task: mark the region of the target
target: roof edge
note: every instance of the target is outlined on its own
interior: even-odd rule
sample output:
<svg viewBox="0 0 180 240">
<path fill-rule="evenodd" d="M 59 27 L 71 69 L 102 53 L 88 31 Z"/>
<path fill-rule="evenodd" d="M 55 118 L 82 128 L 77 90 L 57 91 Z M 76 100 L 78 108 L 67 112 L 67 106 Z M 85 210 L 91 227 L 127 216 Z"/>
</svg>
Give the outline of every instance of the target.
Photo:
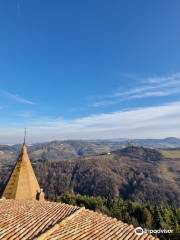
<svg viewBox="0 0 180 240">
<path fill-rule="evenodd" d="M 73 218 L 77 215 L 82 211 L 85 210 L 85 207 L 83 207 L 77 210 L 72 214 L 65 218 L 61 221 L 60 221 L 53 226 L 51 227 L 47 230 L 35 238 L 37 240 L 46 240 L 49 235 L 50 235 L 57 230 L 60 226 L 61 225 L 65 224 L 65 223 Z"/>
</svg>

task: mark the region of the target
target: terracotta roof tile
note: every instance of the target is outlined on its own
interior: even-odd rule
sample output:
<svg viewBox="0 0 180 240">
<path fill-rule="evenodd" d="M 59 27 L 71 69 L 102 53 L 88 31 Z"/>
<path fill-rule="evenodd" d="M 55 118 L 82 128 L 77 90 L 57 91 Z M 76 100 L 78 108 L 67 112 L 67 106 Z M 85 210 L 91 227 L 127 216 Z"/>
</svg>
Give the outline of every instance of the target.
<svg viewBox="0 0 180 240">
<path fill-rule="evenodd" d="M 65 204 L 44 201 L 40 202 L 39 201 L 15 200 L 0 200 L 0 240 L 30 240 L 34 239 L 41 240 L 155 240 L 153 236 L 145 234 L 139 237 L 135 234 L 134 227 L 112 218 L 105 215 L 82 208 L 80 208 Z"/>
<path fill-rule="evenodd" d="M 47 237 L 43 239 L 50 240 L 98 240 L 135 240 L 153 240 L 156 238 L 150 235 L 144 234 L 139 237 L 135 234 L 135 230 L 133 226 L 129 225 L 117 220 L 95 212 L 88 210 L 83 210 L 78 213 L 75 217 L 68 220 L 63 223 L 59 224 L 59 228 L 57 229 Z"/>
<path fill-rule="evenodd" d="M 4 200 L 0 200 L 0 239 L 8 240 L 19 239 L 27 240 L 34 239 L 34 237 L 40 234 L 72 214 L 80 208 L 65 204 L 49 202 L 30 201 Z"/>
</svg>

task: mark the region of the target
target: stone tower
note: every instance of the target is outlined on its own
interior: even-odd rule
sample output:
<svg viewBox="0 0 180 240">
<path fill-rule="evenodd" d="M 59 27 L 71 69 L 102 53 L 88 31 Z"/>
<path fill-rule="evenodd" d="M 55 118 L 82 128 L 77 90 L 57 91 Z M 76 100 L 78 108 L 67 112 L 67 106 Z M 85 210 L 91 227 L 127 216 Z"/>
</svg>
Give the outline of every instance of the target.
<svg viewBox="0 0 180 240">
<path fill-rule="evenodd" d="M 28 200 L 44 200 L 44 195 L 43 191 L 40 187 L 39 185 L 28 156 L 27 147 L 24 140 L 24 142 L 21 153 L 11 174 L 4 191 L 2 196 L 7 199 Z"/>
</svg>

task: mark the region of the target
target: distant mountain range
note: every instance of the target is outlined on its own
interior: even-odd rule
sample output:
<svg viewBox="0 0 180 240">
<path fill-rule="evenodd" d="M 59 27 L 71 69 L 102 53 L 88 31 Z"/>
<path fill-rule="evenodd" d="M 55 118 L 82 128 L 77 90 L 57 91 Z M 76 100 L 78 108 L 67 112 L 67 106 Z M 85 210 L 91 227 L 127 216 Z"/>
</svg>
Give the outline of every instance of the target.
<svg viewBox="0 0 180 240">
<path fill-rule="evenodd" d="M 130 141 L 122 139 L 117 140 L 71 141 L 56 141 L 45 143 L 34 144 L 28 147 L 30 157 L 40 182 L 46 192 L 46 196 L 50 199 L 56 200 L 59 196 L 65 192 L 74 192 L 82 194 L 106 196 L 110 195 L 141 202 L 148 202 L 159 204 L 166 204 L 173 203 L 179 206 L 180 200 L 180 139 L 171 138 L 160 140 L 134 140 Z M 0 145 L 0 188 L 1 190 L 10 173 L 21 149 L 21 145 L 6 146 L 8 145 Z"/>
<path fill-rule="evenodd" d="M 90 140 L 92 141 L 84 140 L 77 140 L 59 141 L 55 141 L 43 143 L 32 144 L 29 148 L 30 155 L 32 159 L 37 160 L 39 159 L 55 161 L 66 160 L 77 158 L 85 156 L 94 155 L 105 153 L 124 148 L 131 145 L 136 146 L 141 146 L 149 148 L 159 149 L 163 149 L 180 148 L 180 139 L 170 137 L 172 138 L 158 139 L 137 139 L 131 140 L 123 139 L 101 140 Z M 13 146 L 5 145 L 0 145 L 0 160 L 7 160 L 16 159 L 17 155 L 21 148 L 21 145 L 11 145 Z"/>
<path fill-rule="evenodd" d="M 176 148 L 180 147 L 180 139 L 178 138 L 172 137 L 168 137 L 170 138 L 160 139 L 136 139 L 131 141 L 132 143 L 133 144 L 139 146 L 149 147 L 158 148 Z"/>
</svg>

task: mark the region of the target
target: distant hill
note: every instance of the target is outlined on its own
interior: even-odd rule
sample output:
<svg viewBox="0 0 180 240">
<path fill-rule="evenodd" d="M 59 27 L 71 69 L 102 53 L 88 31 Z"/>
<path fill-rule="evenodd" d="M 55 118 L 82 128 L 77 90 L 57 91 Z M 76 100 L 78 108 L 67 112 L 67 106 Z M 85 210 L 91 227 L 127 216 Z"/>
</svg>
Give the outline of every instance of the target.
<svg viewBox="0 0 180 240">
<path fill-rule="evenodd" d="M 137 147 L 132 150 L 132 146 L 127 148 L 112 152 L 109 156 L 108 154 L 84 157 L 78 160 L 54 162 L 50 163 L 39 162 L 35 166 L 41 182 L 49 198 L 55 198 L 57 197 L 53 194 L 60 195 L 65 192 L 74 192 L 87 195 L 102 196 L 108 196 L 109 194 L 113 196 L 119 196 L 125 199 L 141 202 L 149 202 L 153 204 L 172 204 L 179 205 L 180 201 L 180 159 L 171 159 L 164 158 L 162 154 L 153 149 L 139 148 Z"/>
<path fill-rule="evenodd" d="M 112 153 L 116 154 L 119 154 L 120 158 L 122 156 L 124 156 L 135 159 L 136 158 L 140 160 L 149 161 L 157 161 L 155 162 L 162 160 L 163 158 L 162 153 L 154 149 L 150 149 L 142 147 L 134 146 L 130 146 L 125 148 L 124 148 L 120 150 L 117 150 Z"/>
<path fill-rule="evenodd" d="M 41 159 L 46 161 L 47 160 L 54 161 L 69 160 L 78 158 L 88 156 L 96 155 L 113 151 L 121 149 L 126 147 L 130 145 L 136 146 L 140 146 L 148 148 L 161 149 L 167 149 L 180 148 L 180 139 L 176 138 L 167 138 L 165 139 L 136 139 L 130 141 L 126 139 L 100 140 L 91 140 L 93 141 L 79 140 L 59 141 L 55 141 L 44 143 L 39 143 L 29 146 L 30 157 L 35 160 Z M 20 151 L 21 147 L 20 145 L 15 145 L 11 146 L 5 145 L 0 145 L 0 160 L 15 160 L 17 157 L 17 153 Z"/>
<path fill-rule="evenodd" d="M 107 142 L 65 141 L 67 142 L 54 142 L 34 145 L 30 147 L 30 155 L 39 180 L 45 191 L 48 198 L 56 200 L 58 196 L 62 195 L 65 192 L 74 192 L 82 194 L 98 196 L 119 196 L 123 198 L 144 203 L 149 202 L 153 204 L 172 204 L 179 205 L 180 201 L 180 158 L 166 158 L 160 151 L 151 148 L 139 147 L 130 145 L 124 148 L 118 148 L 118 143 L 115 144 Z M 0 185 L 1 189 L 11 171 L 16 158 L 15 149 L 19 147 L 15 146 L 10 149 L 1 148 L 0 160 Z"/>
<path fill-rule="evenodd" d="M 137 139 L 130 141 L 135 145 L 147 147 L 160 148 L 175 148 L 180 147 L 180 140 L 179 138 L 169 137 L 170 138 L 160 139 Z"/>
</svg>

